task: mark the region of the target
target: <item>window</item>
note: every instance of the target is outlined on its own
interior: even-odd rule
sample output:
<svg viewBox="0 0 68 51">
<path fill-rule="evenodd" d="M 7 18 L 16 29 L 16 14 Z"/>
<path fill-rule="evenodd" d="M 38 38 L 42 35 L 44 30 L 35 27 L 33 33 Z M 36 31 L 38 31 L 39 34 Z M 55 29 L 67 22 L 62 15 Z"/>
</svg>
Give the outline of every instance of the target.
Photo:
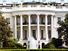
<svg viewBox="0 0 68 51">
<path fill-rule="evenodd" d="M 48 26 L 48 37 L 50 40 L 51 36 L 51 28 L 52 27 Z"/>
<path fill-rule="evenodd" d="M 40 17 L 40 22 L 41 24 L 45 24 L 45 18 L 44 17 Z"/>
<path fill-rule="evenodd" d="M 28 24 L 28 16 L 27 15 L 23 15 L 23 24 L 25 24 L 23 25 Z"/>
<path fill-rule="evenodd" d="M 32 18 L 32 24 L 36 24 L 37 22 L 36 23 L 36 18 Z"/>
<path fill-rule="evenodd" d="M 35 40 L 37 40 L 36 35 L 36 30 L 32 30 L 32 35 Z"/>
<path fill-rule="evenodd" d="M 45 15 L 41 15 L 39 16 L 40 20 L 40 24 L 45 24 Z"/>
<path fill-rule="evenodd" d="M 48 15 L 47 20 L 48 18 L 48 25 L 52 24 L 51 23 L 51 15 Z"/>
<path fill-rule="evenodd" d="M 24 32 L 23 39 L 26 40 L 27 40 L 27 30 L 24 30 Z"/>
<path fill-rule="evenodd" d="M 41 39 L 45 40 L 44 35 L 44 30 L 41 30 Z"/>
<path fill-rule="evenodd" d="M 58 22 L 61 21 L 61 17 L 58 17 Z"/>
<path fill-rule="evenodd" d="M 43 30 L 41 30 L 41 39 L 43 39 Z"/>
<path fill-rule="evenodd" d="M 10 18 L 6 18 L 7 23 L 10 24 Z"/>
<path fill-rule="evenodd" d="M 21 17 L 17 16 L 17 20 L 15 21 L 17 21 L 17 25 L 20 25 L 20 18 Z"/>
<path fill-rule="evenodd" d="M 17 30 L 17 38 L 19 41 L 20 37 L 20 27 L 18 27 Z"/>
<path fill-rule="evenodd" d="M 31 15 L 31 24 L 37 24 L 37 15 Z"/>
</svg>

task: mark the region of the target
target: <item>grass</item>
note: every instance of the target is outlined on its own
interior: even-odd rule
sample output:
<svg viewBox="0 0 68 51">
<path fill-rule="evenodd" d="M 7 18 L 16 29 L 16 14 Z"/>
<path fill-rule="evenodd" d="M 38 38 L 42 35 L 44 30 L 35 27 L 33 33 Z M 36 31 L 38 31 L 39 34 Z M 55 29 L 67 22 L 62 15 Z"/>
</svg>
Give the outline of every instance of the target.
<svg viewBox="0 0 68 51">
<path fill-rule="evenodd" d="M 52 48 L 50 49 L 47 48 L 43 49 L 0 49 L 0 51 L 68 51 L 68 49 L 62 48 L 63 49 L 58 49 Z"/>
</svg>

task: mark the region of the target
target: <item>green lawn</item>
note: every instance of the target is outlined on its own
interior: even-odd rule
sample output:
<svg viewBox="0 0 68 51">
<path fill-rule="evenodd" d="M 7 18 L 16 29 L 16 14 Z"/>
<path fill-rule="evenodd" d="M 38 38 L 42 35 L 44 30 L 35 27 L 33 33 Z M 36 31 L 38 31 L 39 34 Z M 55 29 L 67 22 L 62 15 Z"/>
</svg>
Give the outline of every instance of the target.
<svg viewBox="0 0 68 51">
<path fill-rule="evenodd" d="M 37 50 L 33 49 L 35 50 L 29 49 L 0 49 L 0 51 L 68 51 L 67 49 L 35 49 Z"/>
</svg>

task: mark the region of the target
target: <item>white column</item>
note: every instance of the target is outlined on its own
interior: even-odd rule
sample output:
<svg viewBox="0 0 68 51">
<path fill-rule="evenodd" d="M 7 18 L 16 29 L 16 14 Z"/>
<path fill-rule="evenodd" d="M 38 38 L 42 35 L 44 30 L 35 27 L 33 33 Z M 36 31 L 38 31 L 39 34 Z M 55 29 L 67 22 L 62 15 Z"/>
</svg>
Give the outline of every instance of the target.
<svg viewBox="0 0 68 51">
<path fill-rule="evenodd" d="M 20 19 L 20 41 L 24 40 L 23 39 L 23 27 L 22 23 L 23 19 L 21 14 Z"/>
<path fill-rule="evenodd" d="M 51 39 L 53 36 L 53 14 L 51 17 Z"/>
<path fill-rule="evenodd" d="M 28 32 L 29 32 L 28 35 L 28 41 L 30 41 L 31 33 L 31 22 L 30 15 L 28 15 L 28 23 L 29 21 Z M 29 47 L 27 46 L 27 48 L 31 48 Z M 27 44 L 30 45 L 30 43 Z"/>
<path fill-rule="evenodd" d="M 30 15 L 28 15 L 29 25 L 28 30 L 29 28 L 29 38 L 31 35 L 31 22 Z"/>
<path fill-rule="evenodd" d="M 48 19 L 47 21 L 47 14 L 45 17 L 45 31 L 46 37 L 46 41 L 48 41 L 48 32 L 47 23 Z"/>
<path fill-rule="evenodd" d="M 38 31 L 37 35 L 38 33 L 37 39 L 39 42 L 40 38 L 40 32 L 39 21 L 39 15 L 37 15 L 37 33 Z"/>
<path fill-rule="evenodd" d="M 37 16 L 37 43 L 38 41 L 37 48 L 39 44 L 40 46 L 40 31 L 39 20 L 39 13 Z M 40 47 L 41 49 L 41 46 Z"/>
<path fill-rule="evenodd" d="M 15 39 L 17 39 L 17 27 L 16 16 L 15 17 Z"/>
</svg>

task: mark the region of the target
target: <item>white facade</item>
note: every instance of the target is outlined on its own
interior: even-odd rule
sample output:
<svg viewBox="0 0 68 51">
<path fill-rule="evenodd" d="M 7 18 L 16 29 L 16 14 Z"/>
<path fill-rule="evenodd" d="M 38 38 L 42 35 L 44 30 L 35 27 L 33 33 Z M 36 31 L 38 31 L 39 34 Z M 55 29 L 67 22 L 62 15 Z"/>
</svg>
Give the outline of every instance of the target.
<svg viewBox="0 0 68 51">
<path fill-rule="evenodd" d="M 42 47 L 42 43 L 46 44 L 53 38 L 58 38 L 58 34 L 57 29 L 59 26 L 57 22 L 60 20 L 64 20 L 66 12 L 67 14 L 68 12 L 68 7 L 67 9 L 68 5 L 67 3 L 63 3 L 66 5 L 64 6 L 60 4 L 62 3 L 57 3 L 57 5 L 52 4 L 40 3 L 0 3 L 0 11 L 4 14 L 2 14 L 6 20 L 10 22 L 10 24 L 9 24 L 13 32 L 13 36 L 18 40 L 18 43 L 21 43 L 23 46 L 25 42 L 27 44 L 27 48 L 32 48 L 30 49 L 34 48 L 38 48 L 39 45 L 41 49 Z"/>
</svg>

